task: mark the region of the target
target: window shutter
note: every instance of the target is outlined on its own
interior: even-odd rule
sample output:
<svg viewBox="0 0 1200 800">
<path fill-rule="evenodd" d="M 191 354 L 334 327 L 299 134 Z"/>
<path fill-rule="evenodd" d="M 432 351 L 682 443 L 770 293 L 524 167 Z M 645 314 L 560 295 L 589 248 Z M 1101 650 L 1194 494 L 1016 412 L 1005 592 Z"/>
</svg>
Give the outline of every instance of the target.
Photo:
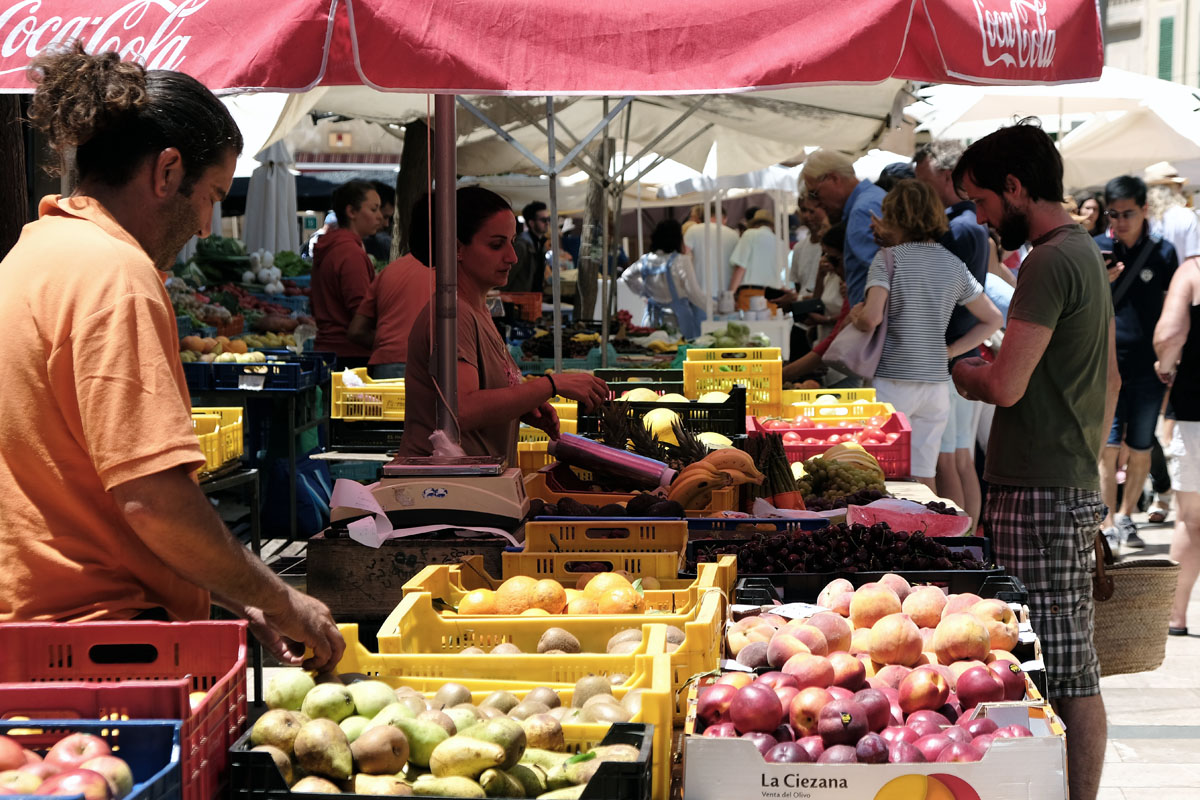
<svg viewBox="0 0 1200 800">
<path fill-rule="evenodd" d="M 1159 33 L 1158 70 L 1158 78 L 1165 80 L 1172 80 L 1173 74 L 1174 16 L 1160 18 Z"/>
</svg>

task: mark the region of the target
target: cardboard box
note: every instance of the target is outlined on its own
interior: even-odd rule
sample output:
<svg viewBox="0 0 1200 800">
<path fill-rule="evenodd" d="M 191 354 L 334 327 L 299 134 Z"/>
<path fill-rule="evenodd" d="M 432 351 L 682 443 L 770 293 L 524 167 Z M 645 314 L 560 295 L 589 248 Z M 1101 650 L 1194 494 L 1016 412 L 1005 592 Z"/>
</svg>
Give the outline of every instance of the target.
<svg viewBox="0 0 1200 800">
<path fill-rule="evenodd" d="M 683 800 L 887 800 L 1067 800 L 1065 735 L 1061 723 L 1048 706 L 1019 703 L 1001 703 L 981 706 L 977 715 L 995 719 L 998 725 L 1023 724 L 1035 734 L 1033 738 L 997 739 L 979 763 L 882 764 L 774 764 L 765 762 L 753 743 L 747 740 L 687 735 L 683 747 Z M 695 728 L 694 703 L 691 707 L 685 730 L 690 734 Z"/>
</svg>

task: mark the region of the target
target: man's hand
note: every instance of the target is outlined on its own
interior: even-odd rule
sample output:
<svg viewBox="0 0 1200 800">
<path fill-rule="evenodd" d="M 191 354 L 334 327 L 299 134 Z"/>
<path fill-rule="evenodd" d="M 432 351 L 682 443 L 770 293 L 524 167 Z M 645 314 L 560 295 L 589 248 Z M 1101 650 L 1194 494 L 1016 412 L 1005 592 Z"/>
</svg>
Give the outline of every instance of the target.
<svg viewBox="0 0 1200 800">
<path fill-rule="evenodd" d="M 558 439 L 560 430 L 559 422 L 556 411 L 550 403 L 547 402 L 520 418 L 522 422 L 545 432 L 552 439 Z"/>
<path fill-rule="evenodd" d="M 1121 275 L 1125 267 L 1124 262 L 1117 262 L 1107 268 L 1108 278 L 1110 284 L 1116 281 L 1119 276 Z"/>
<path fill-rule="evenodd" d="M 960 395 L 969 400 L 976 400 L 980 398 L 972 394 L 968 387 L 970 373 L 975 369 L 988 366 L 988 362 L 979 356 L 961 359 L 954 364 L 952 371 L 952 378 Z"/>
<path fill-rule="evenodd" d="M 341 660 L 345 647 L 344 641 L 333 620 L 329 609 L 320 601 L 289 587 L 284 606 L 270 612 L 248 606 L 243 611 L 257 639 L 285 664 L 302 666 L 306 670 L 322 670 L 334 668 Z M 313 651 L 313 657 L 302 659 L 306 646 Z"/>
<path fill-rule="evenodd" d="M 1161 382 L 1162 382 L 1168 386 L 1172 386 L 1176 373 L 1176 369 L 1172 368 L 1168 370 L 1163 368 L 1160 361 L 1155 360 L 1154 370 Z"/>
</svg>

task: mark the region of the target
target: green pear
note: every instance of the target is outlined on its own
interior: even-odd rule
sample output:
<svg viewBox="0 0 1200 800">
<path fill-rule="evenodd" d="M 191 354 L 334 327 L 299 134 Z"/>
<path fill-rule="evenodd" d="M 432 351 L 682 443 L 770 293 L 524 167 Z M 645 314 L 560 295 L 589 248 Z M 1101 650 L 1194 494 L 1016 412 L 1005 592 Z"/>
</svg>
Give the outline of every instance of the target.
<svg viewBox="0 0 1200 800">
<path fill-rule="evenodd" d="M 295 793 L 324 794 L 338 794 L 342 793 L 336 784 L 324 778 L 312 774 L 301 779 L 291 787 L 291 791 Z"/>
<path fill-rule="evenodd" d="M 586 784 L 581 785 L 576 785 L 546 792 L 537 796 L 537 800 L 579 800 L 586 788 Z"/>
<path fill-rule="evenodd" d="M 290 756 L 278 748 L 270 745 L 258 745 L 251 748 L 251 752 L 266 752 L 270 754 L 284 781 L 288 786 L 293 782 L 293 768 Z"/>
<path fill-rule="evenodd" d="M 446 730 L 434 723 L 425 720 L 411 719 L 399 717 L 389 723 L 404 732 L 408 739 L 410 746 L 409 760 L 422 767 L 429 767 L 431 754 L 437 746 L 450 737 Z"/>
<path fill-rule="evenodd" d="M 305 695 L 300 711 L 314 720 L 321 718 L 327 719 L 337 723 L 354 713 L 355 708 L 353 699 L 348 688 L 339 683 L 319 683 Z"/>
<path fill-rule="evenodd" d="M 294 749 L 297 762 L 306 773 L 313 774 L 336 780 L 347 780 L 353 773 L 353 761 L 350 746 L 345 734 L 336 722 L 324 718 L 313 720 L 302 727 L 295 740 Z"/>
<path fill-rule="evenodd" d="M 386 796 L 412 796 L 413 788 L 395 776 L 382 775 L 357 774 L 353 776 L 352 787 L 354 794 L 363 795 Z"/>
<path fill-rule="evenodd" d="M 275 674 L 268 683 L 264 692 L 264 698 L 268 708 L 299 711 L 306 695 L 316 684 L 312 677 L 300 668 L 283 670 Z"/>
<path fill-rule="evenodd" d="M 347 687 L 354 704 L 356 714 L 372 719 L 380 710 L 397 701 L 394 691 L 388 684 L 375 680 L 364 680 L 351 684 Z"/>
<path fill-rule="evenodd" d="M 346 718 L 339 723 L 349 742 L 353 744 L 362 734 L 371 721 L 367 717 L 355 715 Z"/>
<path fill-rule="evenodd" d="M 546 780 L 546 772 L 540 767 L 533 764 L 519 763 L 506 772 L 517 780 L 521 785 L 523 790 L 522 797 L 534 797 L 547 791 Z"/>
<path fill-rule="evenodd" d="M 456 707 L 443 708 L 442 713 L 449 717 L 455 726 L 456 732 L 462 732 L 480 722 L 482 718 L 474 708 L 473 706 L 454 706 Z"/>
<path fill-rule="evenodd" d="M 370 721 L 367 728 L 376 727 L 382 725 L 393 725 L 395 720 L 402 718 L 409 719 L 413 719 L 416 715 L 407 705 L 398 702 L 394 702 L 379 711 Z"/>
<path fill-rule="evenodd" d="M 354 761 L 360 772 L 378 775 L 395 774 L 404 769 L 408 761 L 410 747 L 405 732 L 391 726 L 380 726 L 364 732 L 360 738 L 351 744 L 351 751 Z"/>
<path fill-rule="evenodd" d="M 507 754 L 503 747 L 491 742 L 460 736 L 455 736 L 445 740 L 435 747 L 430 758 L 430 768 L 433 774 L 438 777 L 460 776 L 472 778 L 476 778 L 487 769 L 498 767 L 505 761 Z"/>
<path fill-rule="evenodd" d="M 290 758 L 294 751 L 294 742 L 303 725 L 297 713 L 283 709 L 272 709 L 263 714 L 255 723 L 251 731 L 251 744 L 255 746 L 262 745 L 269 745 L 283 752 Z"/>
<path fill-rule="evenodd" d="M 523 785 L 516 778 L 504 771 L 492 768 L 484 771 L 480 776 L 478 780 L 488 797 L 505 798 L 522 798 L 526 796 Z"/>
<path fill-rule="evenodd" d="M 475 781 L 469 778 L 458 776 L 445 777 L 423 776 L 413 783 L 413 795 L 424 796 L 469 798 L 485 798 L 486 794 L 480 785 Z"/>
<path fill-rule="evenodd" d="M 526 732 L 518 721 L 504 717 L 497 717 L 474 726 L 461 735 L 498 745 L 505 750 L 506 756 L 503 763 L 496 765 L 503 769 L 509 769 L 519 762 L 526 748 L 527 742 Z"/>
</svg>

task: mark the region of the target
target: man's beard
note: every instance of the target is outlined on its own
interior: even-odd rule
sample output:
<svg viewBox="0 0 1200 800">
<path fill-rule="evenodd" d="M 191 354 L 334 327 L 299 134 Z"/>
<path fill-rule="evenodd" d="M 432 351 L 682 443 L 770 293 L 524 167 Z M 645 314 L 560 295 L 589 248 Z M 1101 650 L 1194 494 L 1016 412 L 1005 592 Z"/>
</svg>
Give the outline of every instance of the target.
<svg viewBox="0 0 1200 800">
<path fill-rule="evenodd" d="M 1018 249 L 1029 240 L 1030 226 L 1027 216 L 1014 210 L 1012 206 L 1007 200 L 1002 198 L 1003 213 L 998 230 L 1001 247 L 1007 251 L 1014 251 Z"/>
<path fill-rule="evenodd" d="M 150 254 L 160 272 L 169 270 L 174 263 L 178 254 L 189 240 L 199 232 L 201 226 L 186 196 L 178 192 L 165 206 L 161 222 L 162 234 L 156 251 Z"/>
</svg>

